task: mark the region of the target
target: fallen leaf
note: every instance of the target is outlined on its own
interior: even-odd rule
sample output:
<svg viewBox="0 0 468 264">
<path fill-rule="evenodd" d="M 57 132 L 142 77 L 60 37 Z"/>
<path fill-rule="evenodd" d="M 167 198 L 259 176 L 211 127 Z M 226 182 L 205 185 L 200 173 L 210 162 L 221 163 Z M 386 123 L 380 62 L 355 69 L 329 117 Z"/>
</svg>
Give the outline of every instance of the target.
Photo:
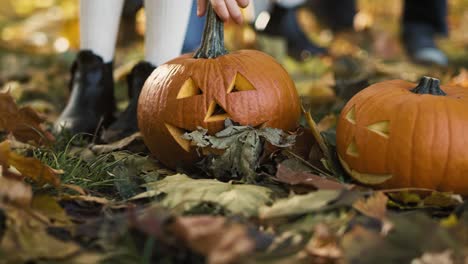
<svg viewBox="0 0 468 264">
<path fill-rule="evenodd" d="M 226 218 L 207 216 L 196 216 L 194 217 L 183 217 L 177 218 L 176 222 L 172 224 L 171 228 L 178 238 L 185 242 L 191 249 L 203 255 L 205 255 L 209 264 L 222 264 L 237 263 L 255 250 L 255 241 L 250 237 L 250 233 L 247 227 L 237 223 L 229 222 Z"/>
<path fill-rule="evenodd" d="M 427 207 L 449 208 L 452 207 L 452 208 L 459 205 L 463 203 L 463 200 L 461 196 L 456 194 L 451 193 L 437 192 L 432 192 L 431 195 L 425 197 L 423 201 L 424 206 Z"/>
<path fill-rule="evenodd" d="M 32 191 L 31 186 L 26 184 L 19 180 L 9 178 L 2 176 L 2 166 L 0 166 L 0 199 L 3 201 L 10 202 L 16 204 L 20 206 L 24 206 L 26 207 L 30 205 L 32 198 Z"/>
<path fill-rule="evenodd" d="M 256 170 L 259 166 L 259 160 L 264 146 L 264 139 L 274 146 L 284 148 L 293 146 L 295 139 L 295 135 L 288 135 L 279 129 L 269 128 L 261 128 L 257 129 L 250 126 L 238 126 L 233 124 L 231 120 L 227 119 L 225 123 L 226 128 L 213 136 L 207 135 L 207 130 L 202 128 L 190 133 L 186 133 L 183 137 L 191 142 L 191 144 L 200 147 L 209 147 L 214 149 L 225 150 L 220 156 L 216 155 L 208 157 L 206 166 L 209 172 L 213 174 L 215 178 L 219 179 L 228 180 L 232 179 L 239 180 L 243 180 L 249 183 L 255 183 L 256 174 Z"/>
<path fill-rule="evenodd" d="M 48 221 L 50 224 L 54 223 L 54 226 L 70 226 L 72 223 L 67 215 L 65 211 L 58 203 L 56 198 L 49 195 L 40 194 L 34 196 L 31 203 L 31 207 L 34 211 L 39 212 L 44 216 L 45 216 L 44 221 Z"/>
<path fill-rule="evenodd" d="M 81 187 L 77 185 L 73 184 L 62 184 L 61 186 L 64 188 L 72 190 L 76 192 L 81 195 L 85 195 L 87 194 L 85 190 Z"/>
<path fill-rule="evenodd" d="M 19 140 L 25 142 L 33 141 L 38 144 L 48 143 L 54 140 L 52 134 L 46 131 L 41 123 L 45 120 L 37 114 L 32 108 L 28 107 L 19 108 L 14 101 L 14 100 L 9 93 L 0 93 L 0 131 L 6 131 L 11 133 Z"/>
<path fill-rule="evenodd" d="M 103 197 L 99 197 L 87 195 L 62 195 L 60 200 L 64 200 L 81 201 L 95 203 L 102 205 L 106 205 L 110 204 L 110 201 L 107 199 Z"/>
<path fill-rule="evenodd" d="M 344 184 L 334 180 L 325 177 L 312 174 L 307 172 L 299 171 L 295 171 L 282 164 L 281 163 L 278 167 L 275 180 L 276 179 L 281 182 L 294 186 L 301 186 L 308 187 L 313 189 L 322 190 L 335 190 L 350 189 L 351 187 L 350 185 Z"/>
<path fill-rule="evenodd" d="M 63 259 L 71 256 L 77 253 L 81 248 L 73 242 L 60 240 L 52 236 L 48 232 L 49 224 L 43 221 L 34 214 L 21 209 L 9 206 L 1 206 L 0 209 L 3 209 L 6 214 L 6 229 L 0 242 L 0 254 L 2 257 L 1 261 L 6 261 L 3 263 L 23 263 L 50 260 Z"/>
<path fill-rule="evenodd" d="M 320 131 L 316 123 L 313 119 L 311 114 L 303 108 L 302 110 L 305 117 L 307 123 L 312 132 L 314 139 L 319 145 L 322 152 L 326 159 L 329 161 L 331 160 L 329 150 L 325 141 L 322 136 L 321 137 Z"/>
<path fill-rule="evenodd" d="M 367 216 L 375 218 L 383 221 L 386 217 L 387 211 L 387 205 L 388 197 L 384 193 L 380 192 L 376 192 L 375 194 L 370 197 L 366 199 L 360 199 L 353 204 L 353 207 L 361 213 Z"/>
<path fill-rule="evenodd" d="M 388 233 L 393 227 L 392 222 L 388 219 L 387 214 L 387 207 L 388 197 L 382 192 L 376 192 L 371 196 L 367 198 L 362 198 L 358 200 L 353 204 L 353 208 L 355 209 L 364 215 L 378 220 L 382 223 L 381 228 L 381 233 L 384 235 Z"/>
<path fill-rule="evenodd" d="M 169 176 L 162 180 L 146 184 L 148 191 L 135 196 L 130 200 L 152 197 L 161 194 L 167 194 L 161 202 L 165 206 L 171 208 L 182 206 L 184 210 L 188 210 L 195 205 L 201 202 L 213 202 L 219 204 L 235 214 L 240 214 L 246 216 L 252 216 L 257 215 L 258 207 L 271 202 L 271 198 L 272 190 L 260 186 L 245 184 L 226 183 L 210 179 L 204 179 L 194 180 L 183 174 L 176 174 L 178 175 Z"/>
<path fill-rule="evenodd" d="M 42 162 L 35 158 L 22 156 L 12 151 L 10 147 L 10 143 L 8 140 L 0 143 L 0 164 L 5 170 L 9 169 L 13 169 L 17 171 L 19 176 L 25 177 L 31 179 L 35 181 L 39 184 L 44 184 L 49 183 L 56 187 L 60 186 L 60 180 L 57 175 L 59 172 L 43 164 Z"/>
<path fill-rule="evenodd" d="M 412 260 L 410 264 L 453 264 L 454 262 L 453 258 L 452 260 L 452 256 L 453 252 L 450 250 L 445 250 L 445 251 L 437 253 L 429 252 L 424 253 L 421 257 Z"/>
<path fill-rule="evenodd" d="M 396 191 L 384 190 L 391 199 L 389 202 L 389 206 L 395 207 L 401 209 L 434 208 L 452 208 L 464 202 L 460 195 L 444 192 L 438 192 L 433 190 L 423 189 L 402 189 Z"/>
<path fill-rule="evenodd" d="M 344 236 L 341 243 L 344 249 L 346 263 L 360 263 L 364 264 L 381 263 L 409 263 L 414 259 L 418 258 L 426 252 L 442 252 L 448 249 L 453 250 L 454 254 L 459 256 L 462 245 L 455 237 L 450 235 L 448 231 L 440 226 L 435 220 L 422 213 L 409 213 L 388 216 L 393 225 L 392 231 L 384 235 L 366 228 L 361 225 L 356 225 L 348 232 Z"/>
<path fill-rule="evenodd" d="M 306 161 L 314 162 L 316 165 L 320 166 L 320 162 L 316 162 L 323 156 L 317 143 L 313 140 L 310 140 L 313 138 L 312 131 L 308 128 L 299 127 L 296 132 L 296 140 L 294 145 L 291 149 L 291 152 L 298 156 L 302 159 Z M 317 156 L 317 158 L 314 157 Z M 318 155 L 313 155 L 316 154 Z"/>
<path fill-rule="evenodd" d="M 114 142 L 110 144 L 98 145 L 93 145 L 90 147 L 93 152 L 98 155 L 99 155 L 116 151 L 125 150 L 131 146 L 129 145 L 139 144 L 143 145 L 143 139 L 141 133 L 138 132 L 133 134 L 118 141 Z"/>
<path fill-rule="evenodd" d="M 319 190 L 321 191 L 312 192 L 308 194 L 302 195 L 294 195 L 288 198 L 280 199 L 276 200 L 274 204 L 270 206 L 263 206 L 259 208 L 259 219 L 269 219 L 273 218 L 293 216 L 313 212 L 319 210 L 338 198 L 341 192 L 334 190 Z"/>
</svg>

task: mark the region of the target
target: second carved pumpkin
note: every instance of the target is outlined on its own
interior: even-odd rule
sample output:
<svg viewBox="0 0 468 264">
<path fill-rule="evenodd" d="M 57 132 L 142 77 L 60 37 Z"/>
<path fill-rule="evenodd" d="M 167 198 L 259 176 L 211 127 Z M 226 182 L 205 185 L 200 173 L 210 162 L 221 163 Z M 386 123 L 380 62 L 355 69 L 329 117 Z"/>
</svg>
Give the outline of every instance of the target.
<svg viewBox="0 0 468 264">
<path fill-rule="evenodd" d="M 452 191 L 468 196 L 468 89 L 455 86 L 439 86 L 439 80 L 425 76 L 418 85 L 400 80 L 387 81 L 375 84 L 365 89 L 352 98 L 344 108 L 338 121 L 337 130 L 337 151 L 343 166 L 353 178 L 363 183 L 374 184 L 387 188 L 413 187 L 435 189 L 441 191 Z"/>
<path fill-rule="evenodd" d="M 210 135 L 222 130 L 226 117 L 243 125 L 275 127 L 288 131 L 296 130 L 300 113 L 299 99 L 294 83 L 284 68 L 271 57 L 259 51 L 245 50 L 229 53 L 224 49 L 223 32 L 223 24 L 210 8 L 208 12 L 207 22 L 201 48 L 193 55 L 184 55 L 158 67 L 147 80 L 139 98 L 138 115 L 138 123 L 146 145 L 157 158 L 171 168 L 193 162 L 197 159 L 196 153 L 188 141 L 181 138 L 186 131 L 192 131 L 200 127 L 207 128 Z"/>
</svg>

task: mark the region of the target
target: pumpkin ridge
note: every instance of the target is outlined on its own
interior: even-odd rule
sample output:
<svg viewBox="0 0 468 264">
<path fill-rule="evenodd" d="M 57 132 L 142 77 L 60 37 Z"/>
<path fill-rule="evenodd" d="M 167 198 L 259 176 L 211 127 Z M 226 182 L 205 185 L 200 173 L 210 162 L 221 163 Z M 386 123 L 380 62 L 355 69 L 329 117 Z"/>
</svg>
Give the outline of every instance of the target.
<svg viewBox="0 0 468 264">
<path fill-rule="evenodd" d="M 409 174 L 410 184 L 409 186 L 414 186 L 414 178 L 416 178 L 415 172 L 416 164 L 415 160 L 420 157 L 416 157 L 415 152 L 417 151 L 415 141 L 416 143 L 416 137 L 419 137 L 420 135 L 416 133 L 412 133 L 411 150 L 411 158 Z M 419 104 L 415 104 L 415 113 L 413 114 L 415 117 L 412 127 L 409 131 L 415 131 L 419 122 L 418 122 L 420 118 L 419 113 L 421 112 Z"/>
<path fill-rule="evenodd" d="M 451 123 L 451 119 L 447 119 L 447 124 L 448 138 L 447 143 L 448 141 L 447 153 L 445 163 L 444 171 L 443 175 L 447 175 L 448 169 L 449 169 L 449 165 L 451 158 L 451 146 L 452 140 L 451 133 L 452 127 Z M 448 106 L 448 102 L 444 102 L 445 106 L 444 108 L 445 108 L 447 116 L 450 114 L 450 109 Z M 442 177 L 441 177 L 437 186 L 439 189 L 442 185 L 443 181 L 444 180 L 448 180 L 444 178 L 442 181 Z"/>
<path fill-rule="evenodd" d="M 405 97 L 403 100 L 395 105 L 395 110 L 396 108 L 398 112 L 394 115 L 397 116 L 401 116 L 406 117 L 406 113 L 404 111 L 409 109 L 405 109 L 404 105 L 408 105 L 408 101 L 412 100 L 411 99 L 410 97 Z M 406 175 L 408 176 L 404 177 L 406 183 L 402 185 L 405 186 L 411 186 L 412 180 L 407 178 L 411 178 L 412 174 L 413 167 L 411 164 L 409 168 L 402 170 L 400 163 L 398 163 L 397 167 L 401 167 L 396 171 L 399 171 L 402 175 Z M 408 152 L 410 157 L 409 158 L 412 163 L 414 160 L 414 148 L 412 143 L 414 142 L 414 135 L 415 137 L 414 133 L 411 137 L 410 146 L 411 144 L 409 151 L 406 152 Z M 411 127 L 407 130 L 412 131 L 413 131 L 415 127 L 417 117 L 412 122 Z"/>
<path fill-rule="evenodd" d="M 429 148 L 430 149 L 432 150 L 435 149 L 434 144 L 434 137 L 436 129 L 436 126 L 439 124 L 436 122 L 432 122 L 431 136 L 430 140 L 431 144 Z M 440 182 L 440 179 L 435 185 L 436 180 L 433 173 L 432 174 L 427 176 L 430 177 L 430 181 L 431 185 L 439 186 Z M 433 163 L 434 161 L 433 162 L 434 157 L 431 157 L 431 158 L 430 162 Z M 434 108 L 432 109 L 436 116 L 437 116 L 437 111 L 434 111 Z"/>
</svg>

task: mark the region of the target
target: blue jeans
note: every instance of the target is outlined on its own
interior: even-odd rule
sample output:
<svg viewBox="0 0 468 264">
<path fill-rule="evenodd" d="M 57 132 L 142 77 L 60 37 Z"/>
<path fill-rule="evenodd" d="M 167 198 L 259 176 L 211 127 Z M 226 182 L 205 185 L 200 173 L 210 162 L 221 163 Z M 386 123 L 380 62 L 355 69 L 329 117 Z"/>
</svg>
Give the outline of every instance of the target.
<svg viewBox="0 0 468 264">
<path fill-rule="evenodd" d="M 197 16 L 197 1 L 193 0 L 192 8 L 186 35 L 182 50 L 182 53 L 186 53 L 195 51 L 200 45 L 204 27 L 205 21 L 205 17 L 201 18 Z"/>
</svg>

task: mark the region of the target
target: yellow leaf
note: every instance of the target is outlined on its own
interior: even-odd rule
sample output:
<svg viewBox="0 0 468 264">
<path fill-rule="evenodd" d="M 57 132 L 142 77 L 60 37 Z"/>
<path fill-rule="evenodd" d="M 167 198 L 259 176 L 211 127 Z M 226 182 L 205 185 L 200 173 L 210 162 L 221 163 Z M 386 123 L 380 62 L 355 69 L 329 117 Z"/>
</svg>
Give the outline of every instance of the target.
<svg viewBox="0 0 468 264">
<path fill-rule="evenodd" d="M 0 131 L 4 131 L 12 133 L 18 140 L 25 142 L 33 141 L 38 144 L 48 143 L 54 140 L 54 137 L 42 127 L 43 118 L 38 115 L 32 108 L 28 107 L 19 108 L 14 101 L 14 100 L 9 93 L 0 93 Z"/>
<path fill-rule="evenodd" d="M 49 183 L 57 187 L 60 183 L 60 180 L 57 175 L 57 171 L 41 163 L 38 159 L 30 157 L 25 157 L 18 154 L 12 151 L 10 147 L 10 141 L 7 140 L 0 143 L 0 165 L 5 169 L 15 169 L 19 172 L 19 176 L 29 178 L 41 184 Z"/>
</svg>

